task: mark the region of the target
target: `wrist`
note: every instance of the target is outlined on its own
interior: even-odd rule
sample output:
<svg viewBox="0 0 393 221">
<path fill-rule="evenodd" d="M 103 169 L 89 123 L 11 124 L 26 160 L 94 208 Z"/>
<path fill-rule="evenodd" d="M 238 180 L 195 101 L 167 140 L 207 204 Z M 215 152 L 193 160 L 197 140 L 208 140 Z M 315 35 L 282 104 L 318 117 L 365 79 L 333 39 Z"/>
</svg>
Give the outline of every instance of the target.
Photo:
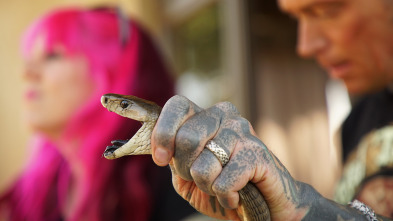
<svg viewBox="0 0 393 221">
<path fill-rule="evenodd" d="M 297 181 L 294 181 L 291 191 L 290 190 L 291 196 L 286 195 L 286 204 L 279 207 L 274 207 L 280 209 L 277 213 L 273 212 L 275 215 L 273 220 L 292 220 L 294 221 L 307 220 L 306 217 L 310 217 L 310 209 L 320 200 L 321 196 L 313 187 L 305 183 Z M 320 220 L 313 216 L 314 217 L 308 220 Z"/>
<path fill-rule="evenodd" d="M 301 220 L 307 221 L 320 220 L 367 220 L 366 216 L 362 213 L 355 209 L 348 206 L 342 205 L 335 202 L 326 198 L 321 195 L 311 186 L 306 184 L 302 184 L 303 187 L 298 190 L 304 193 L 300 195 L 301 202 L 299 202 L 298 207 L 307 209 L 305 216 Z"/>
<path fill-rule="evenodd" d="M 376 215 L 372 209 L 363 203 L 357 200 L 355 200 L 351 202 L 350 201 L 349 206 L 352 208 L 356 209 L 360 212 L 366 217 L 368 221 L 378 221 Z"/>
</svg>

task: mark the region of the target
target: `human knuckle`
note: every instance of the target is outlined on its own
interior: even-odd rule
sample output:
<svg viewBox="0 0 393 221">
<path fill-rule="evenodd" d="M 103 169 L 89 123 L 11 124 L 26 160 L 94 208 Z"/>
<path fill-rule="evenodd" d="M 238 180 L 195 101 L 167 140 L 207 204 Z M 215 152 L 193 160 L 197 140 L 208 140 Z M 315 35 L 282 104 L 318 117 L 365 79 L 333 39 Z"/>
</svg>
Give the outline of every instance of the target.
<svg viewBox="0 0 393 221">
<path fill-rule="evenodd" d="M 169 99 L 165 105 L 166 106 L 171 106 L 182 107 L 189 108 L 191 101 L 187 98 L 185 96 L 179 95 L 175 95 Z"/>
<path fill-rule="evenodd" d="M 184 102 L 188 102 L 188 100 L 185 96 L 179 95 L 175 95 L 171 97 L 167 102 L 167 103 L 171 103 L 175 102 L 173 103 Z"/>
<path fill-rule="evenodd" d="M 171 136 L 170 131 L 165 129 L 164 127 L 157 127 L 154 133 L 153 139 L 158 143 L 160 144 L 164 144 L 166 145 L 168 141 Z"/>
<path fill-rule="evenodd" d="M 200 141 L 199 136 L 195 136 L 195 132 L 197 132 L 191 128 L 193 127 L 183 126 L 181 127 L 180 127 L 176 135 L 175 141 L 176 145 L 182 148 L 182 151 L 192 151 L 199 145 Z"/>
<path fill-rule="evenodd" d="M 198 181 L 200 183 L 205 184 L 209 182 L 210 178 L 209 171 L 205 170 L 207 169 L 199 166 L 192 166 L 190 170 L 191 176 L 192 176 L 194 180 Z"/>
<path fill-rule="evenodd" d="M 244 128 L 248 128 L 249 127 L 249 123 L 248 120 L 240 116 L 233 116 L 226 118 L 224 122 L 223 121 L 223 126 L 227 128 L 230 128 L 235 131 L 239 132 L 244 130 Z"/>
<path fill-rule="evenodd" d="M 215 105 L 215 106 L 219 108 L 225 112 L 229 114 L 239 114 L 239 112 L 235 105 L 230 102 L 226 101 L 222 101 L 224 102 L 220 102 Z"/>
<path fill-rule="evenodd" d="M 239 116 L 235 118 L 243 125 L 241 126 L 245 126 L 248 127 L 249 126 L 249 122 L 246 118 Z"/>
<path fill-rule="evenodd" d="M 212 185 L 212 189 L 215 194 L 219 196 L 223 196 L 229 193 L 228 189 L 227 184 L 224 182 L 214 182 Z"/>
<path fill-rule="evenodd" d="M 175 95 L 167 101 L 167 102 L 164 106 L 161 114 L 162 116 L 164 112 L 170 112 L 173 116 L 171 117 L 178 118 L 184 118 L 185 116 L 189 116 L 201 111 L 201 108 L 192 102 L 192 101 L 185 97 L 181 95 Z"/>
</svg>

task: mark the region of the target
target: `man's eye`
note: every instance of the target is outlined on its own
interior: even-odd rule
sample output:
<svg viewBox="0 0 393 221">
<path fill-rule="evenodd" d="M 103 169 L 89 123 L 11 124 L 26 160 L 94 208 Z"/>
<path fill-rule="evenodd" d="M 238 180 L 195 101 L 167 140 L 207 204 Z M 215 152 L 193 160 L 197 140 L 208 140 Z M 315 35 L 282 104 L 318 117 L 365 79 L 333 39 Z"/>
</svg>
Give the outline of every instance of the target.
<svg viewBox="0 0 393 221">
<path fill-rule="evenodd" d="M 304 12 L 304 15 L 310 18 L 317 19 L 330 19 L 335 18 L 341 15 L 344 10 L 345 12 L 345 6 L 346 6 L 345 2 L 340 1 L 338 2 L 334 2 L 320 3 L 308 8 L 304 9 L 303 14 Z"/>
<path fill-rule="evenodd" d="M 334 7 L 332 8 L 328 8 L 322 11 L 321 14 L 322 17 L 334 17 L 338 15 L 340 11 L 339 8 Z"/>
<path fill-rule="evenodd" d="M 341 3 L 331 3 L 333 4 L 324 5 L 319 8 L 318 7 L 315 11 L 315 15 L 319 17 L 320 18 L 333 18 L 337 16 L 343 11 L 343 6 L 345 6 Z"/>
</svg>

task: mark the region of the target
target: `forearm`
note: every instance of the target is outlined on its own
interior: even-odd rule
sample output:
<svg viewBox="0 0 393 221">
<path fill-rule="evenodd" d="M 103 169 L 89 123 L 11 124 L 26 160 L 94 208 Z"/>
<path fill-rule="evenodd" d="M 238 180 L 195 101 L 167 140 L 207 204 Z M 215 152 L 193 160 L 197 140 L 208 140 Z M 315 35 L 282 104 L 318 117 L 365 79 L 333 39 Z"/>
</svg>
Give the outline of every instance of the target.
<svg viewBox="0 0 393 221">
<path fill-rule="evenodd" d="M 300 208 L 307 208 L 307 214 L 301 219 L 305 221 L 322 220 L 356 220 L 367 220 L 366 216 L 358 210 L 346 205 L 342 205 L 330 200 L 325 198 L 318 193 L 314 188 L 307 184 L 300 182 L 298 184 L 300 194 L 298 195 L 304 199 L 300 201 L 305 203 L 298 206 Z M 378 220 L 390 220 L 390 219 L 383 217 L 377 216 Z"/>
</svg>

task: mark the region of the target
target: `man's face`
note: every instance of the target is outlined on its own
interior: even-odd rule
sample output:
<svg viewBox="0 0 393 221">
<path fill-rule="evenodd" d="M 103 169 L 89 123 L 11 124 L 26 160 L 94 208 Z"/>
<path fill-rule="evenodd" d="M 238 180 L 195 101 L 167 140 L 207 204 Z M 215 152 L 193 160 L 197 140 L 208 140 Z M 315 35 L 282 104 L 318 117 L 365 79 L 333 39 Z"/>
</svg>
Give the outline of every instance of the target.
<svg viewBox="0 0 393 221">
<path fill-rule="evenodd" d="M 298 21 L 298 42 L 297 49 L 299 54 L 304 57 L 313 57 L 318 61 L 320 65 L 326 69 L 331 77 L 343 80 L 347 87 L 350 93 L 359 94 L 374 91 L 393 83 L 393 0 L 278 0 L 282 10 L 295 17 Z"/>
</svg>

